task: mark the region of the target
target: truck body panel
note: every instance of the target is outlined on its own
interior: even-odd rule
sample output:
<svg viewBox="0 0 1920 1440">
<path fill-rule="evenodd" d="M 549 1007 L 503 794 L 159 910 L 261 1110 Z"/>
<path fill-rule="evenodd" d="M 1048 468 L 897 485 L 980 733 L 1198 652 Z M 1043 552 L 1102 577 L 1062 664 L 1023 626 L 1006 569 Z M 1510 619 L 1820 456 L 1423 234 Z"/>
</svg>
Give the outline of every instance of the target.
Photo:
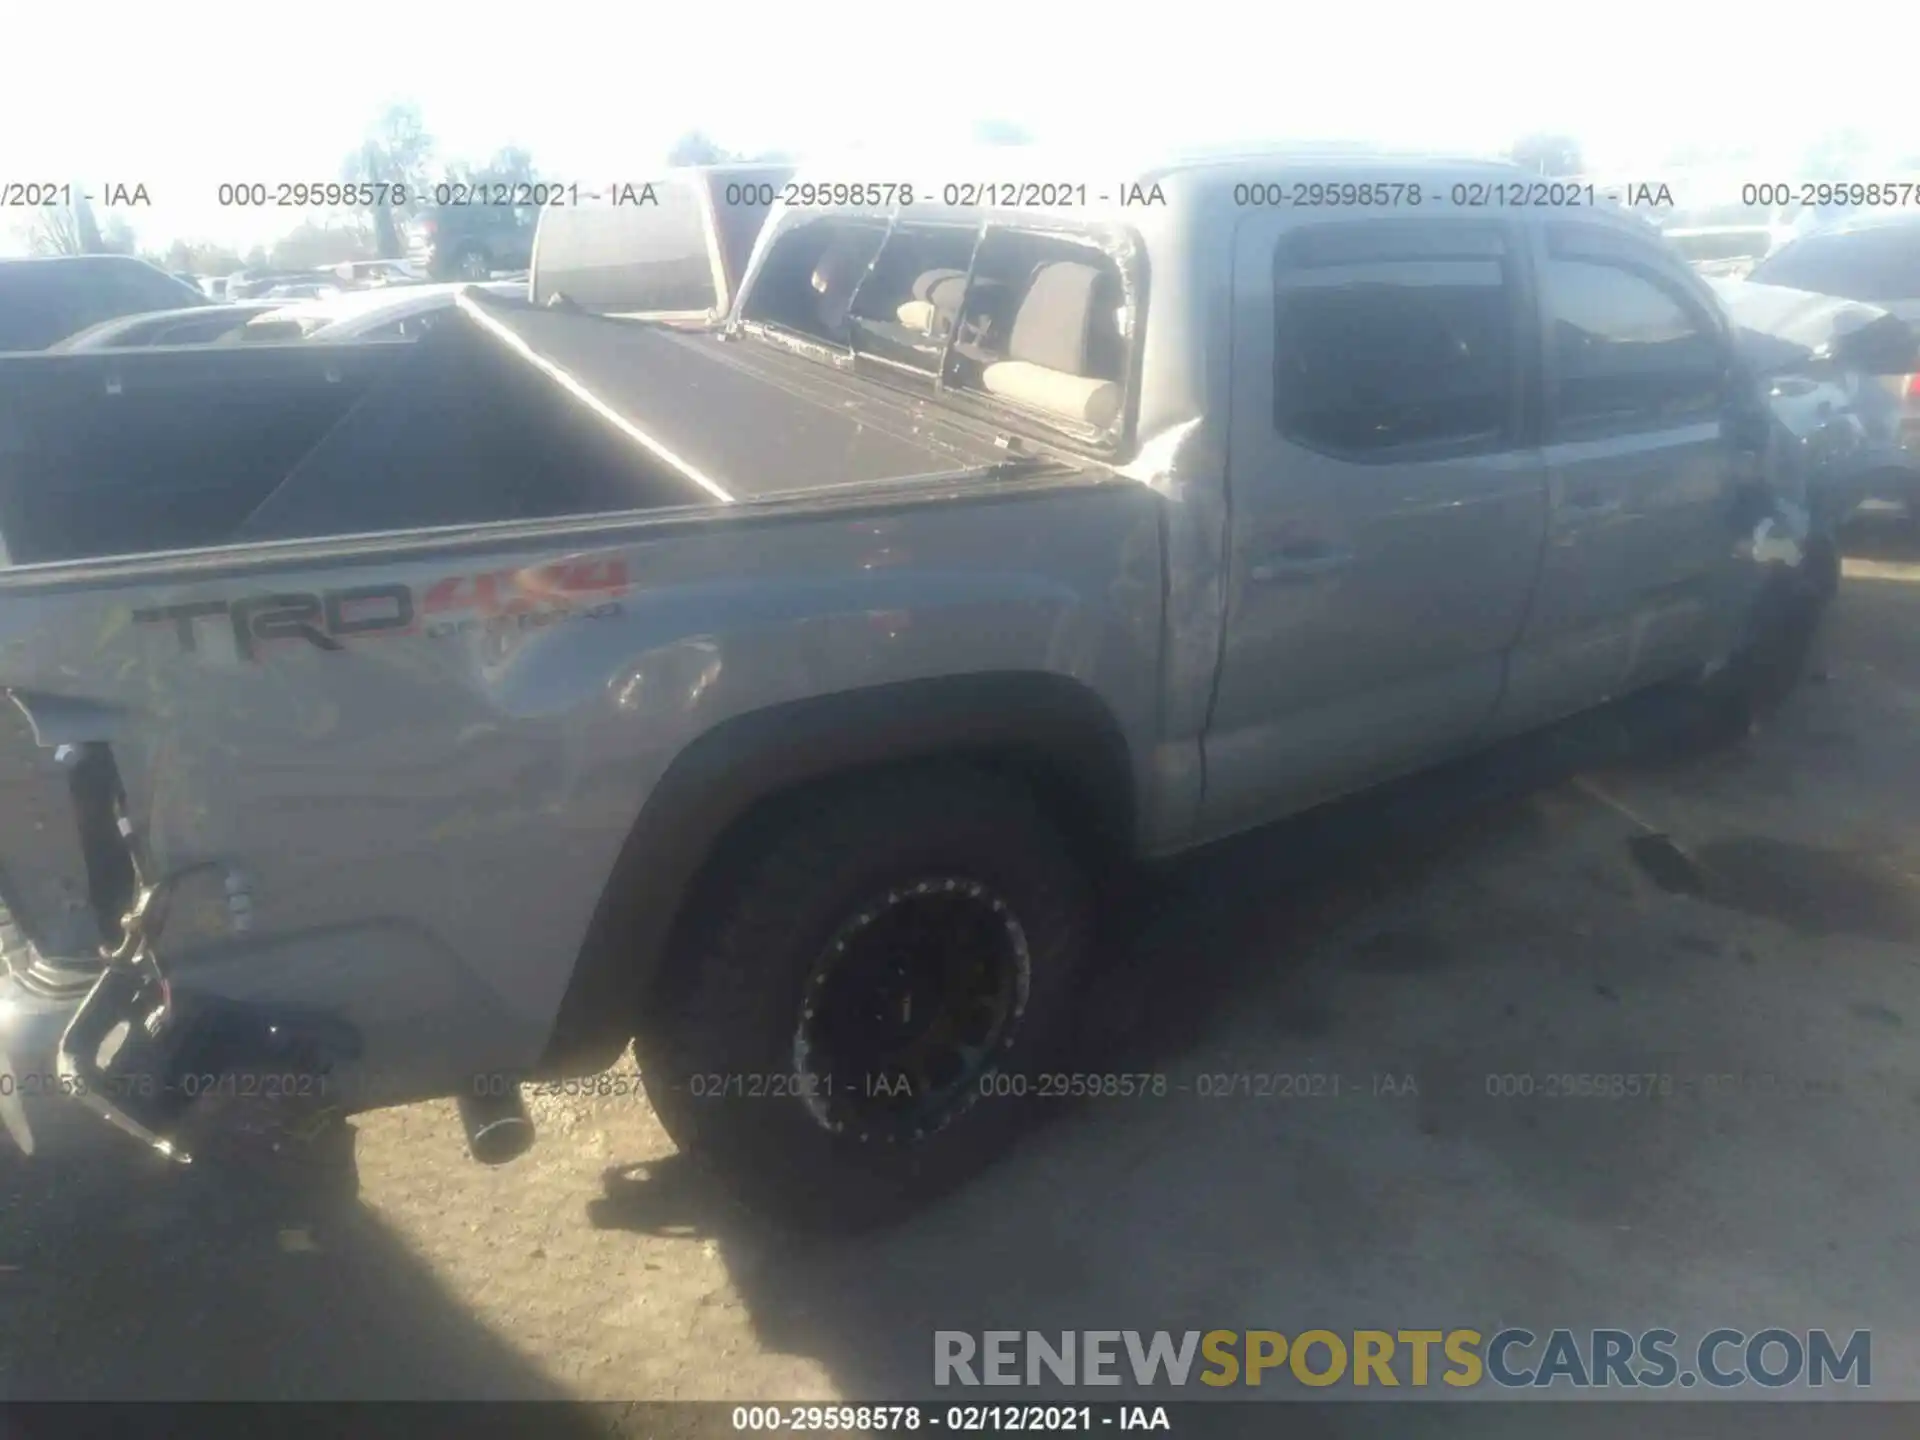
<svg viewBox="0 0 1920 1440">
<path fill-rule="evenodd" d="M 585 547 L 507 540 L 454 559 L 429 540 L 375 555 L 290 554 L 270 570 L 228 577 L 132 580 L 38 593 L 22 573 L 1 582 L 0 648 L 7 686 L 29 704 L 81 702 L 114 718 L 105 737 L 160 871 L 210 864 L 242 870 L 253 902 L 248 932 L 234 935 L 216 874 L 183 886 L 167 931 L 168 968 L 181 990 L 331 1007 L 364 1036 L 368 1103 L 433 1091 L 450 1077 L 531 1066 L 544 1047 L 577 954 L 619 851 L 652 785 L 684 745 L 722 721 L 796 699 L 969 671 L 1032 672 L 1069 678 L 1096 695 L 1127 739 L 1143 791 L 1156 764 L 1161 582 L 1157 501 L 1136 482 L 1068 480 L 1009 490 L 997 504 L 857 506 L 597 539 Z M 15 888 L 15 867 L 34 864 L 32 832 L 11 831 L 0 879 L 31 937 L 51 946 L 67 937 L 56 914 Z"/>
</svg>

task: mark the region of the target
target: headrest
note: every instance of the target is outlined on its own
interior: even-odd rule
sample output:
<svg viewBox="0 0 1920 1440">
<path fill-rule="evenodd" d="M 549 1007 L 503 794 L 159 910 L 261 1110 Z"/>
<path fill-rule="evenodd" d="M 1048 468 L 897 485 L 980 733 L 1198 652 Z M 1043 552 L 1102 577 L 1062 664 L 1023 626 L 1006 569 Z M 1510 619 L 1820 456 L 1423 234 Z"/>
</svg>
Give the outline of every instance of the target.
<svg viewBox="0 0 1920 1440">
<path fill-rule="evenodd" d="M 939 268 L 926 271 L 915 279 L 911 292 L 913 300 L 935 301 L 934 287 L 958 280 L 964 289 L 965 270 Z"/>
<path fill-rule="evenodd" d="M 1084 375 L 1088 367 L 1088 353 L 1094 313 L 1095 292 L 1101 278 L 1101 270 L 1093 264 L 1066 261 L 1044 264 L 1036 270 L 1014 320 L 1008 348 L 1009 358 L 1073 375 Z"/>
</svg>

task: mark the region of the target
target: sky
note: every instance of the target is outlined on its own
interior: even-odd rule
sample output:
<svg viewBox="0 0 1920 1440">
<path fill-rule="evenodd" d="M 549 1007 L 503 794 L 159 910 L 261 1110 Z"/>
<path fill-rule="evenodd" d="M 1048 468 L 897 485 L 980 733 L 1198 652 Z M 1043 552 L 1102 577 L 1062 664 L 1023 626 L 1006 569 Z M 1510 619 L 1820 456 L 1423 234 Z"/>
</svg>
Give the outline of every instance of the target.
<svg viewBox="0 0 1920 1440">
<path fill-rule="evenodd" d="M 1871 18 L 1872 46 L 1813 44 L 1805 28 L 1666 3 L 1362 3 L 1283 8 L 1246 0 L 1095 6 L 1063 0 L 976 0 L 964 6 L 843 3 L 766 6 L 729 34 L 716 7 L 619 6 L 611 0 L 541 0 L 540 5 L 295 7 L 284 0 L 203 0 L 185 12 L 119 0 L 81 6 L 11 0 L 5 20 L 6 82 L 0 89 L 0 179 L 145 184 L 152 206 L 123 212 L 147 249 L 181 236 L 245 246 L 286 233 L 302 213 L 221 208 L 220 183 L 338 179 L 340 162 L 389 102 L 417 103 L 445 158 L 479 161 L 509 143 L 529 149 L 544 178 L 587 185 L 646 177 L 678 134 L 697 127 L 731 150 L 784 150 L 857 168 L 862 158 L 947 150 L 987 119 L 1016 122 L 1052 148 L 1122 159 L 1187 144 L 1307 138 L 1491 154 L 1529 131 L 1571 133 L 1594 170 L 1654 181 L 1676 145 L 1752 148 L 1766 180 L 1834 178 L 1792 173 L 1818 129 L 1848 127 L 1913 148 L 1911 61 L 1920 27 L 1909 6 L 1887 6 Z M 18 221 L 0 213 L 0 245 L 12 245 Z"/>
</svg>

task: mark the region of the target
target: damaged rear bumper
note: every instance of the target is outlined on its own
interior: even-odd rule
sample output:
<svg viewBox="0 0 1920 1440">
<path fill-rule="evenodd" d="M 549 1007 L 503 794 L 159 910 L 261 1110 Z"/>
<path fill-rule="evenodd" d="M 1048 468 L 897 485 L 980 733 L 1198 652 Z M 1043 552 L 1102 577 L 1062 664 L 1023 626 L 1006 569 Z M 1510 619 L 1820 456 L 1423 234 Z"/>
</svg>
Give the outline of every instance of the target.
<svg viewBox="0 0 1920 1440">
<path fill-rule="evenodd" d="M 180 1138 L 198 1101 L 209 1097 L 258 1102 L 283 1122 L 304 1123 L 315 1111 L 343 1108 L 336 1069 L 360 1056 L 359 1036 L 331 1016 L 176 991 L 152 967 L 145 973 L 122 964 L 48 964 L 16 929 L 0 975 L 0 1128 L 29 1157 L 41 1148 L 42 1136 L 61 1122 L 60 1111 L 86 1111 L 164 1156 L 187 1164 L 192 1157 Z"/>
<path fill-rule="evenodd" d="M 59 1041 L 79 1007 L 79 997 L 61 997 L 36 993 L 11 973 L 0 974 L 0 1124 L 24 1154 L 32 1155 L 38 1146 L 35 1136 L 44 1129 L 47 1108 L 70 1103 L 71 1088 L 63 1089 L 58 1076 Z"/>
</svg>

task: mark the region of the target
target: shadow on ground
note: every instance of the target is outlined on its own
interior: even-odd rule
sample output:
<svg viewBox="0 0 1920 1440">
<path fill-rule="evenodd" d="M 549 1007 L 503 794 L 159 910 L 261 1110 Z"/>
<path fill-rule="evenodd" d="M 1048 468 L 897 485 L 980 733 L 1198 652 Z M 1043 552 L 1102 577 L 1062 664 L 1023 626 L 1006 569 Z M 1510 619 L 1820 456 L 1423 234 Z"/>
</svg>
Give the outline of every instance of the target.
<svg viewBox="0 0 1920 1440">
<path fill-rule="evenodd" d="M 31 1164 L 0 1158 L 0 1400 L 323 1399 L 342 1396 L 405 1398 L 563 1398 L 517 1351 L 454 1304 L 415 1257 L 362 1209 L 356 1197 L 351 1126 L 338 1127 L 313 1151 L 294 1157 L 236 1154 L 180 1168 L 120 1143 L 102 1144 L 100 1123 L 74 1110 L 42 1132 L 44 1155 Z M 554 1433 L 568 1434 L 573 1419 L 555 1414 Z"/>
<path fill-rule="evenodd" d="M 1913 912 L 1884 889 L 1861 890 L 1859 857 L 1920 853 L 1908 809 L 1919 759 L 1911 723 L 1920 677 L 1920 582 L 1878 573 L 1846 580 L 1832 685 L 1812 687 L 1759 737 L 1711 749 L 1693 708 L 1658 696 L 1182 860 L 1128 896 L 1114 915 L 1083 1019 L 1082 1070 L 1168 1073 L 1333 1072 L 1359 1084 L 1417 1072 L 1418 1098 L 1280 1106 L 1173 1099 L 1125 1110 L 1104 1102 L 1048 1111 L 1029 1142 L 987 1177 L 903 1227 L 854 1241 L 803 1240 L 742 1212 L 684 1159 L 609 1165 L 584 1217 L 597 1230 L 712 1240 L 763 1349 L 815 1359 L 845 1397 L 929 1398 L 934 1330 L 1456 1325 L 1506 1316 L 1566 1324 L 1589 1295 L 1622 1307 L 1592 1321 L 1678 1323 L 1713 1305 L 1724 1320 L 1920 1329 L 1907 1277 L 1920 1257 L 1909 1222 L 1920 1093 L 1899 1044 L 1920 1015 Z M 94 1150 L 29 1166 L 0 1157 L 0 1398 L 552 1397 L 556 1356 L 527 1360 L 512 1331 L 476 1319 L 357 1198 L 347 1156 L 181 1172 Z M 1488 1070 L 1672 1071 L 1734 1055 L 1744 1064 L 1844 1063 L 1854 1100 L 1771 1094 L 1746 1105 L 1550 1109 L 1495 1105 L 1478 1087 Z M 1301 1433 L 1403 1434 L 1376 1406 L 1356 1407 Z M 692 1323 L 677 1313 L 648 1335 L 685 1348 Z M 1659 875 L 1669 799 L 1679 868 Z M 555 1345 L 595 1340 L 570 1309 Z M 582 1295 L 582 1317 L 626 1298 Z M 420 1180 L 430 1224 L 440 1180 Z"/>
<path fill-rule="evenodd" d="M 1920 1324 L 1920 1311 L 1882 1278 L 1885 1253 L 1907 1253 L 1904 1158 L 1877 1172 L 1894 1126 L 1911 1135 L 1920 1093 L 1906 1073 L 1850 1048 L 1904 1027 L 1920 921 L 1913 889 L 1870 869 L 1858 846 L 1833 838 L 1879 797 L 1882 833 L 1919 844 L 1903 804 L 1919 754 L 1833 744 L 1829 685 L 1815 684 L 1740 741 L 1714 735 L 1694 705 L 1653 696 L 1382 792 L 1213 848 L 1158 875 L 1118 913 L 1086 1017 L 1082 1070 L 1325 1069 L 1420 1070 L 1422 1097 L 1398 1110 L 1058 1110 L 1000 1171 L 899 1230 L 855 1241 L 796 1238 L 742 1212 L 682 1158 L 610 1170 L 588 1216 L 593 1226 L 716 1238 L 762 1345 L 817 1358 L 849 1397 L 930 1397 L 935 1330 L 1445 1325 L 1491 1311 L 1557 1325 L 1591 1302 L 1659 1324 L 1770 1301 L 1829 1324 L 1855 1304 L 1872 1324 Z M 1842 598 L 1848 632 L 1815 663 L 1841 665 L 1853 714 L 1896 726 L 1920 676 L 1920 583 L 1848 578 Z M 1570 1065 L 1592 1071 L 1674 1071 L 1685 1101 L 1661 1108 L 1499 1108 L 1479 1091 L 1485 1071 Z M 1672 784 L 1707 834 L 1684 858 L 1705 873 L 1704 905 L 1675 902 L 1634 845 L 1665 834 L 1611 791 Z M 1313 1421 L 1312 1434 L 1410 1433 L 1369 1405 Z M 1767 1072 L 1707 1104 L 1684 1067 L 1733 1069 L 1726 1057 Z M 1860 1060 L 1848 1111 L 1835 1109 L 1841 1082 L 1775 1068 L 1832 1063 Z M 1832 787 L 1832 817 L 1802 802 L 1792 788 L 1801 755 L 1809 782 Z M 1750 833 L 1750 823 L 1799 814 L 1794 836 Z M 1448 1433 L 1504 1434 L 1511 1416 L 1481 1418 Z M 1865 944 L 1858 967 L 1826 946 L 1836 933 Z M 1400 1057 L 1369 1048 L 1376 1035 L 1414 1037 Z M 1906 946 L 1907 963 L 1888 969 L 1873 946 Z M 1870 1233 L 1879 1249 L 1842 1261 Z"/>
<path fill-rule="evenodd" d="M 1662 695 L 1596 715 L 1368 796 L 1211 847 L 1157 873 L 1114 912 L 1082 1028 L 1077 1068 L 1090 1072 L 1182 1072 L 1182 1060 L 1228 1026 L 1237 1009 L 1257 1003 L 1267 1036 L 1303 1054 L 1352 1020 L 1296 962 L 1337 932 L 1446 876 L 1474 853 L 1530 851 L 1553 838 L 1531 798 L 1592 766 L 1676 763 L 1720 742 L 1690 700 Z M 1080 1267 L 1073 1252 L 1034 1245 L 1032 1204 L 1109 1230 L 1137 1205 L 1136 1180 L 1163 1187 L 1151 1149 L 1090 1154 L 1086 1164 L 1051 1165 L 1039 1191 L 989 1178 L 924 1218 L 874 1238 L 826 1239 L 794 1235 L 746 1213 L 685 1157 L 609 1170 L 588 1215 L 595 1227 L 717 1238 L 766 1344 L 822 1357 L 846 1395 L 923 1395 L 934 1329 L 1030 1325 L 1035 1297 L 1104 1290 L 1102 1275 Z M 1352 947 L 1351 967 L 1382 987 L 1454 964 L 1446 943 L 1414 924 L 1386 924 Z M 1071 1138 L 1098 1106 L 1050 1107 L 1012 1170 Z M 1170 1314 L 1122 1316 L 1090 1309 L 1060 1323 L 1087 1328 L 1178 1325 Z M 1212 1257 L 1226 1272 L 1262 1272 L 1263 1256 L 1253 1252 Z M 1156 1244 L 1151 1213 L 1133 1217 L 1143 1262 Z M 1235 1183 L 1230 1172 L 1183 1176 L 1195 1188 Z"/>
</svg>

